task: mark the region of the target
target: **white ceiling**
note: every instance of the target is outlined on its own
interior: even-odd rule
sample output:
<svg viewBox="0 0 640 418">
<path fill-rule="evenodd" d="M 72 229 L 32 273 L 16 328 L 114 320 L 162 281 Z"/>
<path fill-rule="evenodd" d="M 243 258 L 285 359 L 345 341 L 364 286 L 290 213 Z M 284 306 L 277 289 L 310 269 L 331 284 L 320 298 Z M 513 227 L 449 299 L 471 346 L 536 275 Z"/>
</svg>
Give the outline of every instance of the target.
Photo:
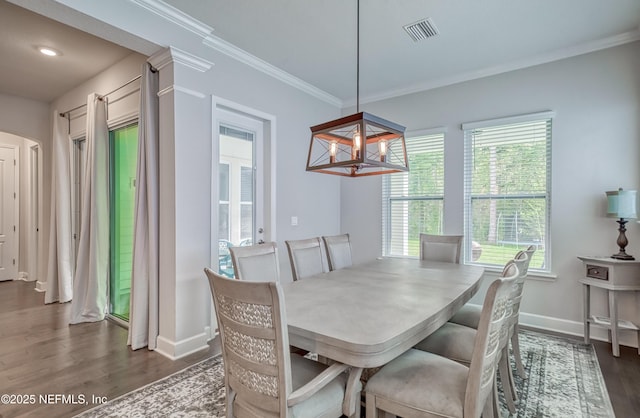
<svg viewBox="0 0 640 418">
<path fill-rule="evenodd" d="M 132 53 L 132 51 L 57 22 L 9 3 L 4 0 L 0 0 L 0 77 L 0 93 L 23 97 L 48 103 Z M 37 46 L 48 46 L 61 51 L 63 55 L 56 57 L 47 57 L 38 51 Z"/>
<path fill-rule="evenodd" d="M 362 0 L 360 7 L 360 102 L 432 88 L 546 62 L 640 39 L 640 0 Z M 192 16 L 214 29 L 214 35 L 349 104 L 356 103 L 356 0 L 320 0 L 310 1 L 288 0 L 164 0 L 170 5 Z M 42 17 L 0 0 L 0 53 L 4 57 L 0 62 L 0 92 L 46 101 L 50 101 L 126 56 L 129 50 Z M 440 33 L 435 37 L 418 42 L 411 41 L 402 26 L 428 17 L 432 18 Z M 52 60 L 38 54 L 35 45 L 50 44 L 65 54 Z M 135 3 L 156 3 L 151 0 L 136 0 Z"/>
<path fill-rule="evenodd" d="M 360 6 L 360 71 L 361 99 L 367 100 L 427 89 L 535 64 L 633 39 L 639 39 L 640 0 L 362 0 Z M 170 4 L 214 28 L 213 34 L 348 103 L 354 103 L 356 92 L 356 0 L 317 0 L 313 1 L 283 0 L 258 1 L 252 0 L 164 0 Z M 428 17 L 432 18 L 440 35 L 415 43 L 405 32 L 402 26 Z"/>
</svg>

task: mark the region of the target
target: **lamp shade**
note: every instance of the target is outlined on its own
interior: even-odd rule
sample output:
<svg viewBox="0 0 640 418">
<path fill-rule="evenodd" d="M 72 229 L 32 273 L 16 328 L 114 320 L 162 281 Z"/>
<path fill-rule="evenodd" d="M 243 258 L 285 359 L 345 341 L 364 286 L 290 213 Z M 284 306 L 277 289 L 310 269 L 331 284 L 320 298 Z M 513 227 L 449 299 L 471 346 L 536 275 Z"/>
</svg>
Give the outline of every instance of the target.
<svg viewBox="0 0 640 418">
<path fill-rule="evenodd" d="M 381 118 L 364 112 L 351 115 L 311 127 L 311 139 L 306 170 L 330 174 L 353 177 L 408 171 L 408 162 L 404 134 L 404 127 Z"/>
<path fill-rule="evenodd" d="M 620 190 L 606 192 L 607 198 L 607 217 L 633 219 L 637 218 L 637 192 L 634 190 L 628 190 L 618 189 Z"/>
</svg>

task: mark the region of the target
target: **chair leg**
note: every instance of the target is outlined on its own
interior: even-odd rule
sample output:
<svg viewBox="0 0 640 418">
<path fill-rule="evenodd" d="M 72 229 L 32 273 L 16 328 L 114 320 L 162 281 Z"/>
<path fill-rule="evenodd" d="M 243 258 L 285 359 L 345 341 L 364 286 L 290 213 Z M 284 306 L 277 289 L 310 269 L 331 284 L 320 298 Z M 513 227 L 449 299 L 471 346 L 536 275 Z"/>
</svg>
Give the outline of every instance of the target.
<svg viewBox="0 0 640 418">
<path fill-rule="evenodd" d="M 378 411 L 376 407 L 375 396 L 367 392 L 365 395 L 366 403 L 365 409 L 366 414 L 366 418 L 378 418 Z"/>
<path fill-rule="evenodd" d="M 350 417 L 354 416 L 360 405 L 361 399 L 361 391 L 356 390 L 357 385 L 360 380 L 362 374 L 363 368 L 351 368 L 347 382 L 345 390 L 345 396 L 343 402 L 343 414 Z"/>
<path fill-rule="evenodd" d="M 361 418 L 361 402 L 356 402 L 355 405 L 355 410 L 354 414 L 349 416 L 349 418 Z"/>
<path fill-rule="evenodd" d="M 509 380 L 509 369 L 507 351 L 507 347 L 506 345 L 503 354 L 499 362 L 498 369 L 500 376 L 503 391 L 504 395 L 505 401 L 509 410 L 512 414 L 516 412 L 516 409 L 514 401 L 511 382 Z"/>
<path fill-rule="evenodd" d="M 523 379 L 527 379 L 526 373 L 523 364 L 519 344 L 519 325 L 517 322 L 514 326 L 513 335 L 512 333 L 511 340 L 512 348 L 516 365 L 516 368 L 519 376 Z"/>
<path fill-rule="evenodd" d="M 482 413 L 482 418 L 499 418 L 500 414 L 500 410 L 498 402 L 498 398 L 497 381 L 494 376 L 494 386 L 492 392 L 490 396 L 491 399 L 487 399 L 484 405 Z"/>
<path fill-rule="evenodd" d="M 518 402 L 518 398 L 517 391 L 513 374 L 512 369 L 509 364 L 509 361 L 507 361 L 508 366 L 507 368 L 507 372 L 509 376 L 509 382 L 511 389 L 513 401 L 517 403 Z"/>
<path fill-rule="evenodd" d="M 227 418 L 234 418 L 234 414 L 233 405 L 235 398 L 236 394 L 235 391 L 228 386 L 226 386 L 226 392 L 227 398 L 226 396 L 227 401 L 226 410 L 226 414 Z"/>
</svg>

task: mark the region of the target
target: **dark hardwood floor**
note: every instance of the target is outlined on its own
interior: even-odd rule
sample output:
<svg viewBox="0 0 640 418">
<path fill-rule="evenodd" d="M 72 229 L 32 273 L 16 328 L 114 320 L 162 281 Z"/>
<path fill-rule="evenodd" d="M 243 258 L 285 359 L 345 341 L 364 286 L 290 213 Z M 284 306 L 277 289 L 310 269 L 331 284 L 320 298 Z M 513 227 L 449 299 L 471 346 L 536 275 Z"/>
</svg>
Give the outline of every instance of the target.
<svg viewBox="0 0 640 418">
<path fill-rule="evenodd" d="M 6 404 L 5 398 L 0 404 L 0 418 L 27 417 L 68 417 L 94 406 L 92 401 L 110 400 L 130 391 L 166 376 L 220 352 L 219 344 L 211 343 L 210 348 L 176 361 L 171 360 L 155 352 L 144 349 L 133 351 L 126 345 L 127 330 L 109 321 L 72 325 L 68 324 L 70 304 L 58 304 L 44 305 L 44 293 L 34 292 L 34 282 L 9 281 L 0 283 L 0 395 L 11 395 L 13 402 L 20 400 L 25 404 Z M 88 404 L 68 404 L 55 395 L 76 395 L 66 401 L 81 401 L 80 394 Z"/>
<path fill-rule="evenodd" d="M 635 417 L 640 416 L 640 357 L 636 348 L 620 346 L 620 358 L 613 357 L 610 344 L 604 342 L 591 340 L 596 350 L 599 362 L 616 417 L 620 418 Z"/>
<path fill-rule="evenodd" d="M 36 395 L 35 404 L 20 405 L 0 403 L 0 418 L 27 417 L 69 417 L 92 406 L 93 396 L 109 400 L 166 376 L 218 353 L 220 349 L 218 344 L 212 342 L 209 348 L 180 360 L 172 361 L 155 352 L 144 349 L 132 352 L 126 345 L 127 333 L 125 329 L 108 321 L 68 326 L 69 304 L 43 305 L 44 295 L 33 290 L 34 284 L 22 281 L 0 282 L 0 393 L 17 396 Z M 638 416 L 640 409 L 640 356 L 635 348 L 621 347 L 621 357 L 613 358 L 609 343 L 593 341 L 616 416 L 622 418 Z M 88 404 L 65 404 L 59 399 L 51 398 L 51 404 L 41 403 L 39 396 L 67 395 L 83 395 Z"/>
</svg>

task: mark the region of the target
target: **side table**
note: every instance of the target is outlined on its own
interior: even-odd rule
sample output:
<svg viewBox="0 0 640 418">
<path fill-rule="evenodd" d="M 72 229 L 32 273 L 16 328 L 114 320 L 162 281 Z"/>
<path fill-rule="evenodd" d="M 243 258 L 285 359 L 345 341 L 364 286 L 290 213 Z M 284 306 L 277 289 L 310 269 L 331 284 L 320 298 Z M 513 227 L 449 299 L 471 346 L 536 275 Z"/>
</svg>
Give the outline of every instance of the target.
<svg viewBox="0 0 640 418">
<path fill-rule="evenodd" d="M 619 260 L 609 257 L 602 257 L 578 256 L 583 263 L 584 269 L 584 276 L 578 280 L 583 285 L 584 339 L 585 343 L 590 343 L 590 325 L 594 324 L 608 329 L 611 337 L 612 353 L 617 358 L 620 354 L 619 350 L 618 329 L 627 329 L 636 331 L 638 342 L 638 351 L 640 355 L 640 327 L 629 320 L 622 320 L 618 318 L 617 296 L 619 292 L 640 291 L 640 261 Z M 606 289 L 608 293 L 609 317 L 590 315 L 590 294 L 591 286 Z"/>
</svg>

